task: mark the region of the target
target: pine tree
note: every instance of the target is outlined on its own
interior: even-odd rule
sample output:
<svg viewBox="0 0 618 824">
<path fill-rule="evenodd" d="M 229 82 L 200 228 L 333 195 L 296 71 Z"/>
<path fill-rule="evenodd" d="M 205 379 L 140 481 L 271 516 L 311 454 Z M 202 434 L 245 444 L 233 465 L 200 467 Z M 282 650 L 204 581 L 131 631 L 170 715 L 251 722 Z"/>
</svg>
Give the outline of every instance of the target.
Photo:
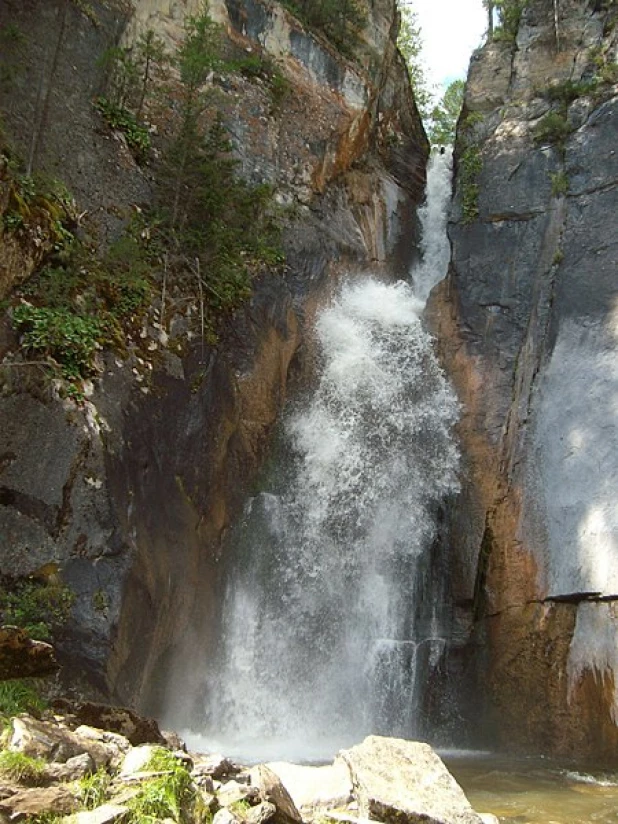
<svg viewBox="0 0 618 824">
<path fill-rule="evenodd" d="M 432 109 L 431 116 L 431 124 L 429 132 L 431 144 L 444 145 L 454 144 L 456 124 L 463 104 L 464 80 L 455 80 L 447 88 L 439 104 Z"/>
</svg>

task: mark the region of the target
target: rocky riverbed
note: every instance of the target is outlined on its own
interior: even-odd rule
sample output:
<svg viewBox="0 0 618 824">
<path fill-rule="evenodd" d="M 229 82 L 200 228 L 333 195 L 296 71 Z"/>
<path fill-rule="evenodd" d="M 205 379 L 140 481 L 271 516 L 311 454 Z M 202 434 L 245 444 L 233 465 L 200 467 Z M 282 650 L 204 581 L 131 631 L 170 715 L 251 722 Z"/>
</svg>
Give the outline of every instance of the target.
<svg viewBox="0 0 618 824">
<path fill-rule="evenodd" d="M 212 822 L 218 824 L 296 824 L 373 821 L 388 824 L 411 824 L 421 821 L 436 824 L 476 824 L 498 820 L 477 814 L 436 753 L 426 744 L 376 736 L 367 737 L 361 744 L 340 752 L 331 765 L 311 766 L 277 763 L 249 766 L 237 764 L 220 754 L 188 752 L 178 735 L 161 731 L 155 721 L 139 716 L 130 710 L 91 703 L 73 703 L 59 699 L 39 717 L 24 712 L 11 718 L 6 727 L 0 757 L 0 822 L 26 821 L 95 824 L 146 822 Z"/>
</svg>

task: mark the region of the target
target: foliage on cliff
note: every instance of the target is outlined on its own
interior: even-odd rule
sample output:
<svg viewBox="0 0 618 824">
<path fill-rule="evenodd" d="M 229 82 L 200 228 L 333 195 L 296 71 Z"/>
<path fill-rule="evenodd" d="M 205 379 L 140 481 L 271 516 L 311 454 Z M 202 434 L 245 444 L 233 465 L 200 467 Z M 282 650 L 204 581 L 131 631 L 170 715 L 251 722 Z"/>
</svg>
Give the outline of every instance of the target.
<svg viewBox="0 0 618 824">
<path fill-rule="evenodd" d="M 397 45 L 406 62 L 418 110 L 423 120 L 427 120 L 429 116 L 432 96 L 421 57 L 423 45 L 422 34 L 416 13 L 408 6 L 401 6 L 401 19 Z"/>
<path fill-rule="evenodd" d="M 431 110 L 431 123 L 429 131 L 429 137 L 432 144 L 452 145 L 454 143 L 456 126 L 462 106 L 465 85 L 463 80 L 454 80 L 447 88 L 439 103 Z"/>
<path fill-rule="evenodd" d="M 366 22 L 367 18 L 365 10 L 359 0 L 282 0 L 282 4 L 287 8 L 309 27 L 325 35 L 345 56 L 354 57 L 359 38 L 359 34 Z"/>
<path fill-rule="evenodd" d="M 106 248 L 80 227 L 75 206 L 70 197 L 45 196 L 37 175 L 28 174 L 28 163 L 10 158 L 10 195 L 2 224 L 4 236 L 27 241 L 30 224 L 44 205 L 49 225 L 42 227 L 51 247 L 37 273 L 13 297 L 12 319 L 24 351 L 70 383 L 97 374 L 96 352 L 106 345 L 122 349 L 156 292 L 161 294 L 161 312 L 196 304 L 202 340 L 214 344 L 220 321 L 250 296 L 252 275 L 264 265 L 277 266 L 282 259 L 279 242 L 280 221 L 269 185 L 251 185 L 238 176 L 232 143 L 217 113 L 217 96 L 209 80 L 214 70 L 226 73 L 239 67 L 224 64 L 221 55 L 221 31 L 206 12 L 187 18 L 184 39 L 171 55 L 152 31 L 144 34 L 132 49 L 114 48 L 106 54 L 109 78 L 108 93 L 94 103 L 111 130 L 122 133 L 137 162 L 153 169 L 156 195 L 152 206 L 139 210 L 125 234 Z M 157 107 L 169 106 L 170 98 L 174 108 L 154 154 L 148 118 Z"/>
</svg>

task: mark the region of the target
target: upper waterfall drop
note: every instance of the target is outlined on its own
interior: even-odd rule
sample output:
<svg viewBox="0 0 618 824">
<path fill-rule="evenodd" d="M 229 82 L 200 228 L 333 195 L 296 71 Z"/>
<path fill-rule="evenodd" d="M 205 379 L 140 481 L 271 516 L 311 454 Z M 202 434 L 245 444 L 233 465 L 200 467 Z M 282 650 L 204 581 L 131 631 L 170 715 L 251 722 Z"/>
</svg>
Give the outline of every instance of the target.
<svg viewBox="0 0 618 824">
<path fill-rule="evenodd" d="M 403 282 L 387 284 L 370 277 L 350 278 L 316 320 L 317 385 L 310 397 L 289 411 L 282 425 L 279 465 L 268 476 L 264 491 L 250 499 L 230 544 L 217 659 L 204 664 L 203 693 L 186 720 L 186 738 L 194 748 L 213 747 L 250 759 L 286 758 L 321 759 L 373 732 L 409 736 L 418 731 L 417 717 L 425 676 L 439 661 L 445 644 L 439 588 L 425 593 L 441 502 L 458 489 L 458 451 L 451 432 L 458 415 L 458 403 L 437 362 L 431 337 L 422 326 L 421 315 L 432 277 L 437 282 L 446 272 L 431 269 L 444 261 L 444 231 L 448 202 L 444 181 L 449 173 L 450 157 L 440 156 L 432 162 L 423 222 L 425 229 L 424 262 L 413 274 L 414 287 Z M 181 720 L 170 706 L 170 720 Z"/>
<path fill-rule="evenodd" d="M 445 147 L 443 154 L 433 153 L 430 159 L 428 168 L 426 201 L 419 213 L 422 231 L 421 247 L 422 253 L 422 262 L 411 272 L 415 296 L 425 304 L 433 287 L 446 276 L 450 255 L 450 246 L 446 230 L 452 190 L 452 147 Z"/>
</svg>

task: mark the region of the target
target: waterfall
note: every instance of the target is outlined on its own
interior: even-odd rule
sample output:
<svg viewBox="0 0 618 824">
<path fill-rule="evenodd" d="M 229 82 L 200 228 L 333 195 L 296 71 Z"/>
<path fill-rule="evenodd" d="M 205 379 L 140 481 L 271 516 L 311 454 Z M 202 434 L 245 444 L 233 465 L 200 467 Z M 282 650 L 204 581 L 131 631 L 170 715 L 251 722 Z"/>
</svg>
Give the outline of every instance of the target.
<svg viewBox="0 0 618 824">
<path fill-rule="evenodd" d="M 279 460 L 266 479 L 265 490 L 251 498 L 232 538 L 218 654 L 204 666 L 202 691 L 185 737 L 195 749 L 217 749 L 246 758 L 330 758 L 338 748 L 355 743 L 370 732 L 414 736 L 424 680 L 440 659 L 445 644 L 439 595 L 426 591 L 440 503 L 457 489 L 458 452 L 451 431 L 458 414 L 457 402 L 435 358 L 431 339 L 420 320 L 425 300 L 433 284 L 444 276 L 448 254 L 445 226 L 450 193 L 450 157 L 436 157 L 430 168 L 427 203 L 420 215 L 424 229 L 423 262 L 412 275 L 412 285 L 402 282 L 388 284 L 367 276 L 350 278 L 315 323 L 318 362 L 316 384 L 310 395 L 288 411 L 282 426 Z M 195 659 L 187 665 L 194 670 L 201 666 Z"/>
</svg>

